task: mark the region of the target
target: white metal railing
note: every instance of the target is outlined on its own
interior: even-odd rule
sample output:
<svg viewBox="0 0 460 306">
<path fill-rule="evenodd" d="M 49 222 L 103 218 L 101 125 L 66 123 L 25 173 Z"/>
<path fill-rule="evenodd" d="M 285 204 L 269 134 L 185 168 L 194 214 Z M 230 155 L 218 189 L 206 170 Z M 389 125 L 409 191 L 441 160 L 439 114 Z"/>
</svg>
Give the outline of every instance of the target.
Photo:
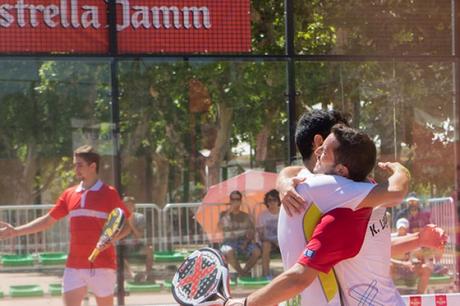
<svg viewBox="0 0 460 306">
<path fill-rule="evenodd" d="M 68 218 L 64 218 L 56 223 L 52 228 L 44 232 L 37 233 L 0 241 L 0 254 L 28 254 L 46 252 L 67 252 L 69 245 L 69 239 Z M 40 205 L 14 205 L 0 206 L 0 220 L 16 226 L 27 223 L 47 213 L 53 205 L 49 204 L 42 204 Z M 160 243 L 162 235 L 161 226 L 161 210 L 156 204 L 147 204 L 143 203 L 136 205 L 136 211 L 143 214 L 146 221 L 143 238 L 144 242 L 150 240 L 155 250 L 160 248 Z"/>
<path fill-rule="evenodd" d="M 144 231 L 142 238 L 145 244 L 151 244 L 154 250 L 158 250 L 162 248 L 160 246 L 160 242 L 162 239 L 162 232 L 161 209 L 155 204 L 141 203 L 136 205 L 136 212 L 140 213 L 144 216 L 145 220 L 145 224 Z"/>
<path fill-rule="evenodd" d="M 198 202 L 196 203 L 175 203 L 167 204 L 163 209 L 163 228 L 164 234 L 161 247 L 162 250 L 169 249 L 183 249 L 191 245 L 195 246 L 204 245 L 208 245 L 212 243 L 209 238 L 210 236 L 203 230 L 202 226 L 195 216 L 202 203 Z M 206 214 L 211 218 L 210 222 L 218 222 L 217 217 L 219 212 L 225 209 L 225 205 L 219 204 L 212 204 L 206 203 L 206 210 L 212 213 Z M 214 213 L 210 211 L 214 209 L 219 209 Z"/>
<path fill-rule="evenodd" d="M 451 273 L 455 276 L 457 272 L 456 257 L 456 235 L 457 217 L 457 213 L 456 206 L 454 201 L 452 197 L 440 198 L 429 199 L 428 202 L 431 214 L 431 222 L 442 228 L 448 236 L 448 242 L 445 247 L 444 253 L 440 260 L 440 263 L 448 268 L 450 273 Z"/>
<path fill-rule="evenodd" d="M 136 204 L 136 212 L 143 214 L 146 222 L 142 239 L 145 243 L 149 242 L 155 250 L 163 251 L 174 249 L 185 249 L 191 246 L 200 246 L 209 245 L 213 242 L 209 239 L 213 235 L 208 235 L 202 228 L 195 215 L 202 202 L 195 203 L 169 203 L 161 210 L 156 204 L 142 203 Z M 50 252 L 67 252 L 69 240 L 68 219 L 64 218 L 47 231 L 6 240 L 0 241 L 0 254 L 12 254 Z M 0 220 L 11 224 L 15 226 L 27 223 L 46 213 L 54 205 L 48 204 L 39 205 L 14 205 L 0 206 Z M 223 204 L 207 204 L 204 217 L 217 224 L 219 213 L 228 208 Z M 257 209 L 251 212 L 251 215 L 257 213 Z"/>
<path fill-rule="evenodd" d="M 43 232 L 14 238 L 5 240 L 0 240 L 0 253 L 11 253 L 16 254 L 46 252 L 66 252 L 68 248 L 69 234 L 67 222 L 59 222 L 50 230 Z M 31 221 L 47 213 L 47 211 L 54 205 L 46 204 L 40 205 L 16 205 L 0 206 L 0 220 L 11 224 L 15 226 L 21 225 Z"/>
<path fill-rule="evenodd" d="M 170 203 L 161 209 L 156 204 L 144 203 L 136 204 L 136 210 L 145 216 L 146 224 L 143 237 L 145 243 L 149 242 L 156 251 L 193 248 L 211 244 L 216 241 L 204 231 L 201 225 L 196 218 L 197 211 L 202 203 Z M 69 239 L 68 222 L 66 218 L 57 223 L 53 228 L 45 232 L 0 241 L 0 254 L 6 254 L 50 252 L 67 252 Z M 457 221 L 455 204 L 452 198 L 437 198 L 428 200 L 431 213 L 432 221 L 445 230 L 449 237 L 449 242 L 446 247 L 445 253 L 441 260 L 442 264 L 446 265 L 452 273 L 456 273 L 456 259 L 455 255 L 456 241 L 455 233 Z M 25 224 L 46 213 L 53 206 L 48 204 L 40 205 L 16 205 L 0 206 L 0 220 L 16 225 Z M 218 214 L 227 207 L 221 204 L 206 204 L 209 209 L 217 209 L 216 213 L 206 214 L 205 218 L 214 218 L 210 222 L 217 223 Z M 257 214 L 258 207 L 249 213 L 253 216 Z"/>
</svg>

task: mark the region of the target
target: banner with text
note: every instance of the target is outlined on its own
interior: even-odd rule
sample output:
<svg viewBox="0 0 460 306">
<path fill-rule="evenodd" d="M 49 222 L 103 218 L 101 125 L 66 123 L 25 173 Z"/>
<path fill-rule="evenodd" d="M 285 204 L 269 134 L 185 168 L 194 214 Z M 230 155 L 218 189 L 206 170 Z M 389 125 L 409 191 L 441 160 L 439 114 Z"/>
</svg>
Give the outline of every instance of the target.
<svg viewBox="0 0 460 306">
<path fill-rule="evenodd" d="M 249 0 L 114 0 L 116 8 L 117 49 L 119 54 L 135 53 L 219 53 L 250 52 L 251 37 Z M 109 50 L 108 1 L 98 0 L 0 0 L 0 53 L 52 53 L 106 54 Z"/>
</svg>

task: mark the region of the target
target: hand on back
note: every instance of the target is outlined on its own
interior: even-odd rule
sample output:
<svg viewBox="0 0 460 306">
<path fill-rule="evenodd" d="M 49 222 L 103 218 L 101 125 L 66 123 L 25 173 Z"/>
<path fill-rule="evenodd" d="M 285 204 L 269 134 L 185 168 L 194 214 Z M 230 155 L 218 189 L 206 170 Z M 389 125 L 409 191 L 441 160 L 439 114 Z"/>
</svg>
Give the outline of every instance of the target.
<svg viewBox="0 0 460 306">
<path fill-rule="evenodd" d="M 281 202 L 286 211 L 289 216 L 300 213 L 302 212 L 307 204 L 306 202 L 300 195 L 296 190 L 297 185 L 302 184 L 305 180 L 305 178 L 299 178 L 295 177 L 290 179 L 289 187 L 283 190 L 279 190 L 280 192 L 280 196 Z"/>
</svg>

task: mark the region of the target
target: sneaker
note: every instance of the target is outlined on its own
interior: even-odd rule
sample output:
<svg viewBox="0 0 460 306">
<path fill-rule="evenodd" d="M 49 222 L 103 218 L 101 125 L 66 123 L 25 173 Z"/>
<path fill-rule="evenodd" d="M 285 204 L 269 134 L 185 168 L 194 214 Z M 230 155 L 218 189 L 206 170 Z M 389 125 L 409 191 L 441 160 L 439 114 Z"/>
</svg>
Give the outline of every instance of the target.
<svg viewBox="0 0 460 306">
<path fill-rule="evenodd" d="M 146 281 L 146 277 L 145 273 L 139 272 L 140 273 L 136 273 L 136 275 L 134 277 L 134 282 L 137 283 L 142 283 Z"/>
<path fill-rule="evenodd" d="M 153 273 L 152 271 L 150 274 L 149 272 L 146 276 L 145 282 L 146 280 L 146 282 L 154 284 L 156 279 L 154 274 Z"/>
</svg>

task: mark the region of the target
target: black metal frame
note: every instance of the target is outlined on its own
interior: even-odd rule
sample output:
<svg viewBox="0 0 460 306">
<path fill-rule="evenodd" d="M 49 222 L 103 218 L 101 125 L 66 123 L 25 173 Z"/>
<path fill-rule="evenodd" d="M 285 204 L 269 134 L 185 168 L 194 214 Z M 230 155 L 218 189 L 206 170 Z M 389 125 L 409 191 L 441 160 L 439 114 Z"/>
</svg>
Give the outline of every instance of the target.
<svg viewBox="0 0 460 306">
<path fill-rule="evenodd" d="M 460 33 L 460 6 L 456 0 L 451 1 L 452 46 L 453 68 L 452 66 L 453 74 L 453 102 L 454 106 L 455 144 L 455 162 L 456 166 L 455 177 L 456 196 L 457 218 L 457 224 L 460 224 L 460 40 L 458 36 Z M 460 235 L 457 234 L 457 272 L 459 271 L 460 265 L 458 253 L 460 242 Z M 457 275 L 457 291 L 460 291 L 460 276 Z"/>
</svg>

